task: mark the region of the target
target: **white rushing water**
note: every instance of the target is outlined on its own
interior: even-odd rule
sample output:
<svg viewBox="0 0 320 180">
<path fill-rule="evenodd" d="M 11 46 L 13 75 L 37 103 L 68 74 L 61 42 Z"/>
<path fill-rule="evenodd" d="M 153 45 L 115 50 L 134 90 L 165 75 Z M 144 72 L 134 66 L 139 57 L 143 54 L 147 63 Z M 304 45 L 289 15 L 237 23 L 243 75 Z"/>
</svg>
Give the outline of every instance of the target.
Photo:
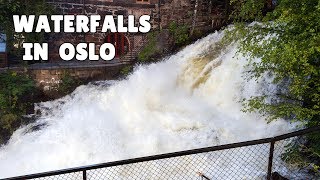
<svg viewBox="0 0 320 180">
<path fill-rule="evenodd" d="M 197 148 L 268 137 L 288 132 L 293 127 L 287 122 L 281 120 L 268 124 L 260 114 L 242 112 L 241 100 L 265 92 L 272 93 L 276 91 L 276 87 L 267 84 L 272 80 L 267 75 L 258 82 L 252 80 L 247 82 L 243 76 L 247 62 L 245 57 L 235 57 L 237 49 L 235 44 L 222 49 L 217 47 L 217 43 L 223 35 L 217 32 L 187 47 L 180 52 L 159 63 L 137 67 L 133 73 L 126 80 L 100 83 L 100 85 L 91 85 L 81 86 L 71 95 L 55 101 L 40 104 L 39 109 L 42 113 L 36 123 L 21 128 L 14 133 L 9 143 L 0 149 L 0 177 L 14 176 L 79 166 L 169 152 Z M 34 126 L 42 126 L 36 130 L 32 130 Z M 268 147 L 264 150 L 267 154 Z"/>
</svg>

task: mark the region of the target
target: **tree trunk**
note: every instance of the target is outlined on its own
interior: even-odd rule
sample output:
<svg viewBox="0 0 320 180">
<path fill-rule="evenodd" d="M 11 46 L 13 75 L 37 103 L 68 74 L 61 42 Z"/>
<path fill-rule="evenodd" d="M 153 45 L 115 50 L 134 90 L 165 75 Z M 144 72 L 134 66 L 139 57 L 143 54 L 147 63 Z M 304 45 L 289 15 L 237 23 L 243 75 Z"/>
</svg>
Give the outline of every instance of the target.
<svg viewBox="0 0 320 180">
<path fill-rule="evenodd" d="M 199 2 L 199 0 L 196 0 L 194 8 L 194 12 L 192 26 L 190 33 L 190 36 L 192 36 L 194 32 L 196 25 L 197 14 Z"/>
</svg>

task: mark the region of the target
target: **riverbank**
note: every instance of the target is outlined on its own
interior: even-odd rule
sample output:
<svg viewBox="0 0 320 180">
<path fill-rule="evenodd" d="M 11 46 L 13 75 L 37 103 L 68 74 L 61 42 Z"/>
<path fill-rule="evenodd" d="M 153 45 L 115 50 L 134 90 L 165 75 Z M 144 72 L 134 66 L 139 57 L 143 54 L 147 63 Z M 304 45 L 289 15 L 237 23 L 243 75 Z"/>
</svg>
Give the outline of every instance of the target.
<svg viewBox="0 0 320 180">
<path fill-rule="evenodd" d="M 63 83 L 62 78 L 65 76 L 69 76 L 76 81 L 82 82 L 79 84 L 84 84 L 93 81 L 107 80 L 116 79 L 121 75 L 120 73 L 123 68 L 131 64 L 132 63 L 126 62 L 121 62 L 116 60 L 105 63 L 104 61 L 90 62 L 80 62 L 40 63 L 30 65 L 26 66 L 14 66 L 6 68 L 1 68 L 0 73 L 8 71 L 18 73 L 25 74 L 33 79 L 38 89 L 43 92 L 43 94 L 49 97 L 49 99 L 55 99 L 65 95 L 67 95 L 62 92 L 58 92 L 59 86 Z"/>
<path fill-rule="evenodd" d="M 0 96 L 5 98 L 1 101 L 0 118 L 1 118 L 0 125 L 0 145 L 7 143 L 14 131 L 20 127 L 34 122 L 35 116 L 27 114 L 35 114 L 35 104 L 37 103 L 51 101 L 62 97 L 74 91 L 78 86 L 86 84 L 93 81 L 110 80 L 118 79 L 124 76 L 123 75 L 122 71 L 128 67 L 131 67 L 129 62 L 120 62 L 116 60 L 107 63 L 99 62 L 81 63 L 68 62 L 62 63 L 41 63 L 24 66 L 13 66 L 6 68 L 1 68 L 0 73 L 2 80 Z M 26 84 L 29 87 L 26 89 Z"/>
</svg>

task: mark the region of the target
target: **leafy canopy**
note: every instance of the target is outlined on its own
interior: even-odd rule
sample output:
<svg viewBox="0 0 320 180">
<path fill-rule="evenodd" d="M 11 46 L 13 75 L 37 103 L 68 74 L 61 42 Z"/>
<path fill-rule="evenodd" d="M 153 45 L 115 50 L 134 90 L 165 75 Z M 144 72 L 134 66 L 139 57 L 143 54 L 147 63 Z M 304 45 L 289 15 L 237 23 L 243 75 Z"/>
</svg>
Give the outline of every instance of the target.
<svg viewBox="0 0 320 180">
<path fill-rule="evenodd" d="M 271 119 L 282 118 L 288 118 L 306 122 L 307 123 L 319 124 L 320 106 L 320 17 L 320 1 L 316 0 L 279 0 L 277 5 L 274 10 L 262 18 L 257 18 L 255 23 L 248 25 L 241 23 L 237 23 L 234 29 L 229 32 L 228 38 L 236 38 L 240 40 L 240 52 L 244 53 L 253 59 L 257 57 L 261 58 L 261 62 L 250 62 L 254 69 L 250 72 L 253 77 L 259 78 L 266 72 L 270 72 L 275 76 L 274 83 L 279 84 L 287 81 L 288 86 L 286 86 L 287 90 L 279 94 L 275 97 L 268 97 L 274 99 L 268 103 L 264 101 L 267 96 L 255 97 L 248 101 L 248 110 L 258 110 L 272 116 Z M 249 6 L 255 1 L 249 0 L 241 7 L 246 11 L 248 7 L 261 9 L 262 6 Z M 239 17 L 244 18 L 243 14 L 240 13 Z M 248 18 L 253 19 L 249 15 Z"/>
<path fill-rule="evenodd" d="M 19 55 L 22 47 L 22 42 L 39 43 L 43 42 L 45 37 L 45 32 L 37 33 L 15 33 L 14 30 L 13 19 L 13 15 L 37 15 L 51 15 L 54 11 L 53 7 L 47 4 L 45 0 L 0 0 L 0 32 L 7 34 L 7 44 L 9 53 L 16 55 Z"/>
<path fill-rule="evenodd" d="M 262 76 L 266 73 L 271 73 L 274 77 L 274 83 L 281 87 L 282 90 L 275 95 L 264 95 L 252 98 L 244 101 L 246 106 L 245 110 L 250 111 L 258 111 L 267 115 L 272 120 L 279 118 L 289 119 L 302 122 L 306 127 L 316 126 L 320 126 L 320 17 L 320 0 L 278 0 L 277 5 L 272 12 L 267 13 L 265 1 L 261 0 L 230 0 L 234 10 L 230 17 L 236 22 L 234 28 L 227 33 L 226 39 L 231 40 L 237 39 L 240 45 L 239 52 L 246 54 L 250 59 L 249 65 L 252 66 L 252 71 L 249 72 L 252 78 L 258 78 Z M 289 161 L 294 160 L 296 164 L 303 166 L 308 165 L 312 166 L 314 172 L 319 173 L 320 155 L 320 133 L 316 133 L 307 136 L 307 140 L 305 144 L 298 147 L 291 147 L 289 156 Z M 261 62 L 251 61 L 255 58 L 260 58 Z M 252 21 L 256 21 L 248 25 L 246 22 Z"/>
<path fill-rule="evenodd" d="M 21 117 L 21 116 L 27 114 L 26 110 L 29 103 L 28 101 L 30 97 L 31 92 L 35 89 L 35 85 L 32 79 L 27 76 L 28 75 L 18 74 L 14 72 L 2 72 L 0 75 L 0 145 L 7 140 L 7 139 L 15 129 L 18 123 L 17 122 Z"/>
</svg>

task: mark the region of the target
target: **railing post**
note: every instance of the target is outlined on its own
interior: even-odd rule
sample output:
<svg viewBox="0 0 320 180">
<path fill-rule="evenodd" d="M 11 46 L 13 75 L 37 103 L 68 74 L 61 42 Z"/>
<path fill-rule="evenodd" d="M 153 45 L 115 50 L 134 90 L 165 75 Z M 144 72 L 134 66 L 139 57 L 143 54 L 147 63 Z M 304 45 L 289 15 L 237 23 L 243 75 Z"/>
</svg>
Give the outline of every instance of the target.
<svg viewBox="0 0 320 180">
<path fill-rule="evenodd" d="M 83 180 L 87 180 L 87 177 L 86 170 L 83 170 Z"/>
<path fill-rule="evenodd" d="M 267 180 L 271 180 L 272 170 L 273 161 L 274 147 L 275 142 L 274 140 L 270 142 L 270 149 L 269 154 L 268 169 L 267 176 Z"/>
<path fill-rule="evenodd" d="M 206 176 L 202 173 L 201 172 L 197 172 L 197 173 L 201 178 L 203 180 L 203 179 L 208 180 L 212 180 Z"/>
</svg>

